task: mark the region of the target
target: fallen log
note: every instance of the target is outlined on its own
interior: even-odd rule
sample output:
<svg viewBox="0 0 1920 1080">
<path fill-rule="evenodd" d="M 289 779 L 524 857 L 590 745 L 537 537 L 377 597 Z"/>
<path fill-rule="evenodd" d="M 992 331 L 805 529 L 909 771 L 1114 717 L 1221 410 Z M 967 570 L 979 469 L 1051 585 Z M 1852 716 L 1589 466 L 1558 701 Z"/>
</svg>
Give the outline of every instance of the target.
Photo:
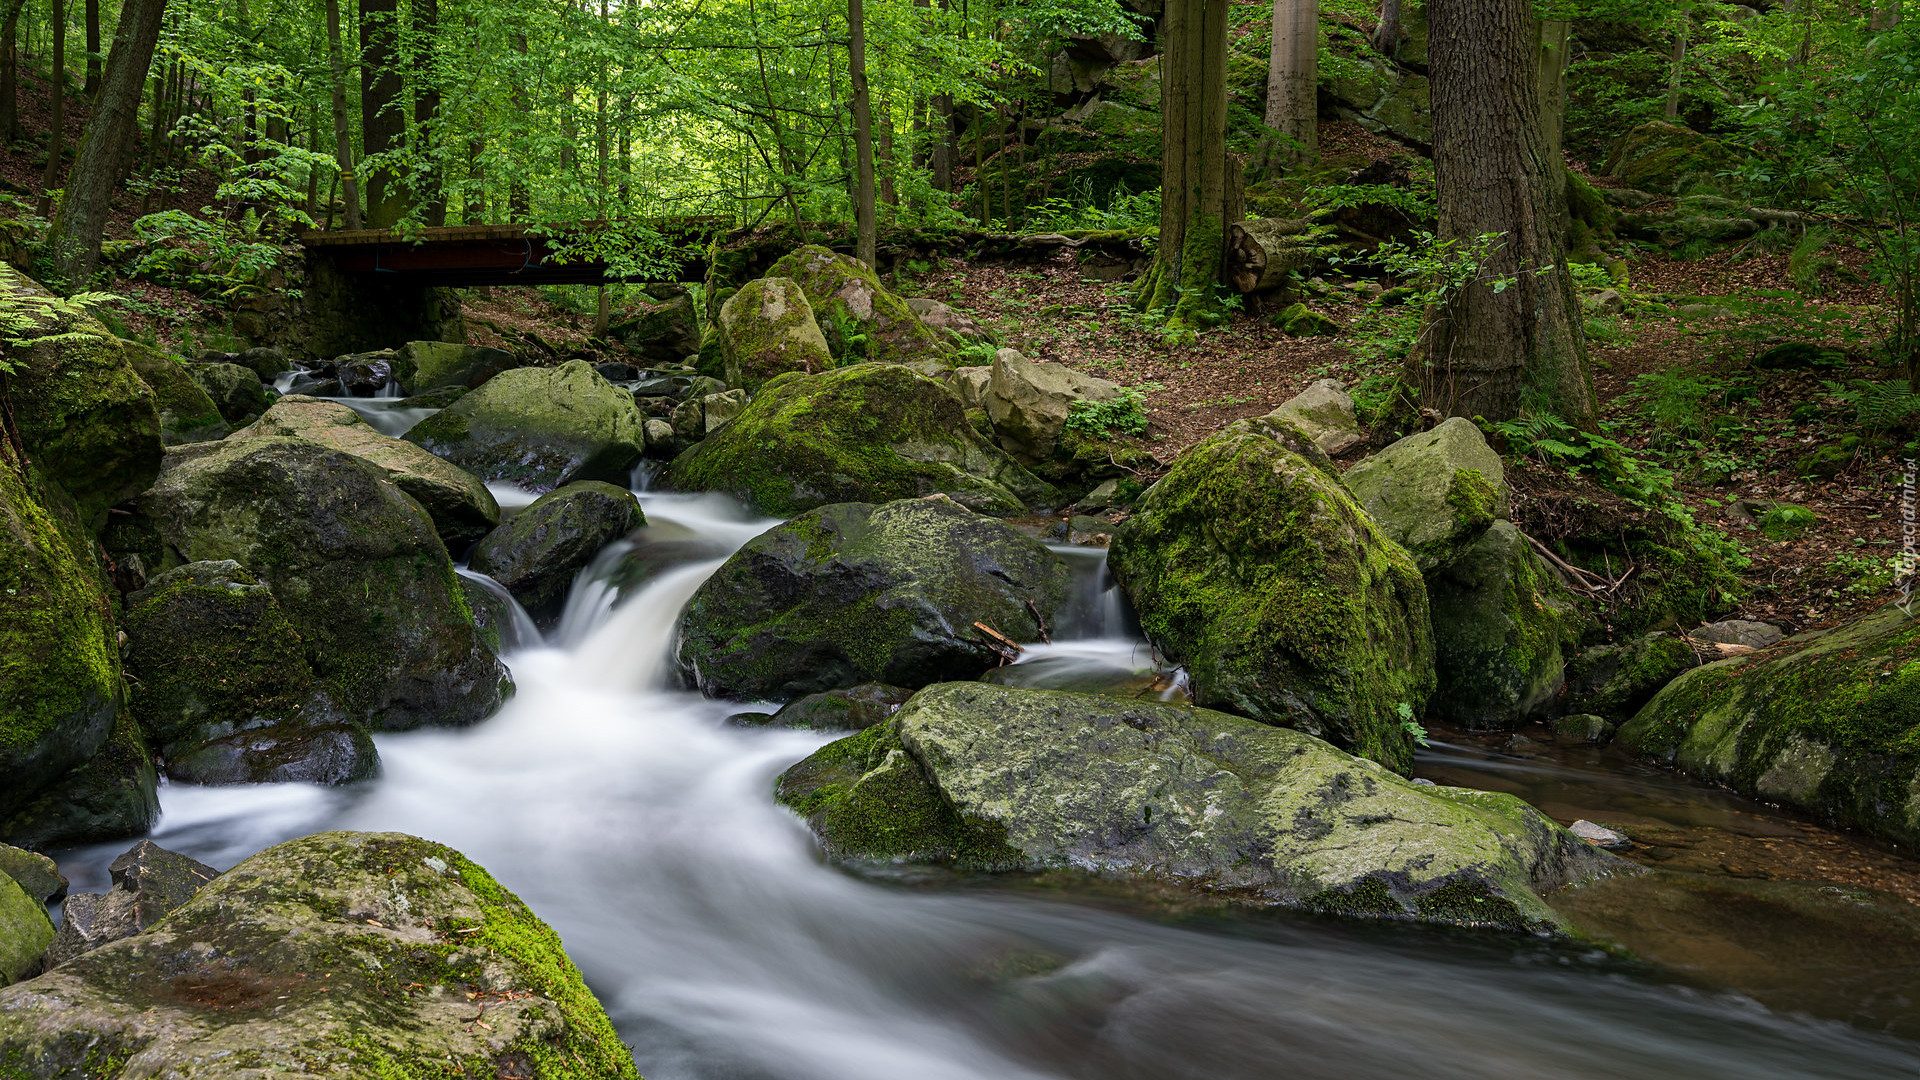
<svg viewBox="0 0 1920 1080">
<path fill-rule="evenodd" d="M 1263 218 L 1232 223 L 1228 228 L 1227 281 L 1238 293 L 1247 294 L 1278 288 L 1286 284 L 1290 275 L 1297 271 L 1305 271 L 1311 263 L 1311 245 L 1305 238 L 1309 223 L 1304 219 Z"/>
</svg>

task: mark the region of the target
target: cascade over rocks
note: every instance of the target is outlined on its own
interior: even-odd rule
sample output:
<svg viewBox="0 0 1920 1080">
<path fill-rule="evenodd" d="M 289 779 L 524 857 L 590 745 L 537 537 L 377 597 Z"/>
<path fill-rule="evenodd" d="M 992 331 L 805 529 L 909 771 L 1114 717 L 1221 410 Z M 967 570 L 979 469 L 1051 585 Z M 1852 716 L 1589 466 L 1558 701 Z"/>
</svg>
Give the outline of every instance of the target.
<svg viewBox="0 0 1920 1080">
<path fill-rule="evenodd" d="M 387 480 L 381 470 L 357 457 L 296 437 L 269 435 L 172 452 L 160 479 L 138 502 L 175 560 L 234 560 L 267 585 L 305 642 L 307 657 L 328 697 L 343 713 L 375 729 L 398 730 L 429 724 L 465 724 L 481 719 L 499 705 L 506 674 L 477 633 L 446 550 L 422 506 Z"/>
<path fill-rule="evenodd" d="M 474 550 L 469 566 L 501 583 L 529 613 L 555 608 L 563 601 L 576 575 L 606 546 L 647 524 L 639 503 L 630 490 L 593 480 L 564 486 L 539 498 L 484 538 Z"/>
<path fill-rule="evenodd" d="M 798 283 L 786 278 L 768 277 L 748 282 L 721 306 L 719 318 L 720 340 L 727 383 L 753 393 L 769 380 L 787 372 L 810 374 L 832 367 L 835 362 L 805 294 Z"/>
<path fill-rule="evenodd" d="M 1455 416 L 1429 431 L 1403 438 L 1345 471 L 1345 484 L 1389 537 L 1408 550 L 1424 573 L 1448 565 L 1478 539 L 1494 521 L 1507 517 L 1509 496 L 1501 460 L 1472 421 Z"/>
<path fill-rule="evenodd" d="M 121 346 L 128 361 L 140 377 L 153 391 L 159 412 L 161 441 L 167 446 L 222 439 L 231 429 L 214 402 L 194 380 L 185 364 L 176 358 L 135 342 L 122 341 Z"/>
<path fill-rule="evenodd" d="M 1204 709 L 1062 692 L 950 682 L 920 690 L 890 721 L 824 747 L 782 775 L 776 797 L 806 818 L 829 855 L 845 861 L 945 863 L 972 870 L 1074 871 L 1179 884 L 1260 904 L 1282 904 L 1366 917 L 1408 918 L 1538 933 L 1565 933 L 1565 924 L 1540 898 L 1548 890 L 1632 867 L 1587 845 L 1514 796 L 1441 786 L 1415 786 L 1375 763 L 1351 756 L 1311 736 Z"/>
<path fill-rule="evenodd" d="M 330 832 L 279 844 L 221 875 L 157 926 L 71 959 L 41 977 L 0 991 L 0 1059 L 22 1080 L 92 1075 L 100 1060 L 125 1063 L 116 1075 L 170 1075 L 190 1061 L 195 1080 L 238 1080 L 262 1076 L 566 1076 L 639 1080 L 632 1059 L 551 929 L 485 871 L 446 846 L 399 834 Z"/>
<path fill-rule="evenodd" d="M 1425 582 L 1404 549 L 1390 540 L 1330 471 L 1287 444 L 1327 460 L 1302 433 L 1279 421 L 1239 421 L 1190 450 L 1143 497 L 1137 510 L 1113 535 L 1109 566 L 1135 607 L 1146 634 L 1171 660 L 1188 666 L 1197 704 L 1304 731 L 1403 772 L 1411 765 L 1412 735 L 1404 722 L 1420 714 L 1434 686 L 1434 650 Z"/>
<path fill-rule="evenodd" d="M 67 896 L 62 908 L 62 924 L 45 956 L 45 966 L 50 970 L 77 956 L 141 932 L 184 905 L 219 875 L 216 870 L 191 858 L 160 847 L 149 840 L 143 840 L 111 862 L 109 872 L 112 888 L 105 894 L 81 893 Z"/>
<path fill-rule="evenodd" d="M 769 269 L 765 277 L 791 279 L 803 289 L 834 357 L 847 364 L 863 360 L 890 363 L 918 364 L 932 371 L 951 367 L 952 345 L 949 338 L 925 324 L 902 299 L 882 286 L 875 271 L 850 257 L 816 245 L 805 245 L 782 258 Z"/>
<path fill-rule="evenodd" d="M 910 689 L 941 680 L 974 677 L 999 661 L 990 637 L 975 626 L 978 622 L 1015 641 L 1036 641 L 1067 599 L 1071 573 L 1057 554 L 1010 526 L 937 497 L 881 504 L 837 504 L 810 511 L 749 541 L 700 587 L 682 615 L 679 661 L 707 695 L 748 700 L 784 700 L 876 681 Z"/>
<path fill-rule="evenodd" d="M 1061 495 L 969 427 L 961 402 L 941 383 L 897 364 L 861 364 L 808 376 L 789 374 L 770 381 L 730 423 L 675 459 L 662 481 L 672 491 L 726 491 L 768 515 L 786 516 L 837 502 L 883 502 L 941 493 L 979 512 L 1011 515 L 1058 502 Z"/>
<path fill-rule="evenodd" d="M 380 469 L 389 481 L 419 502 L 427 511 L 450 550 L 460 551 L 495 527 L 501 519 L 496 499 L 479 479 L 413 443 L 387 436 L 372 428 L 351 406 L 302 396 L 288 396 L 277 401 L 259 420 L 231 436 L 235 440 L 287 436 L 347 453 Z"/>
<path fill-rule="evenodd" d="M 66 492 L 78 506 L 81 521 L 97 533 L 108 509 L 138 494 L 152 482 L 160 466 L 162 452 L 160 417 L 155 395 L 129 362 L 122 342 L 91 316 L 54 310 L 52 294 L 8 266 L 0 265 L 0 298 L 32 318 L 35 327 L 27 335 L 49 339 L 24 347 L 8 346 L 7 359 L 17 370 L 7 378 L 12 418 L 39 471 Z"/>
<path fill-rule="evenodd" d="M 495 376 L 442 411 L 423 420 L 403 436 L 485 481 L 510 481 L 538 494 L 577 480 L 602 480 L 624 484 L 646 449 L 642 420 L 630 394 L 610 384 L 587 362 L 575 360 L 555 368 L 517 368 Z"/>
<path fill-rule="evenodd" d="M 141 681 L 131 709 L 173 780 L 207 784 L 270 782 L 346 783 L 369 778 L 377 769 L 377 752 L 366 730 L 337 713 L 324 695 L 318 697 L 302 639 L 269 590 L 235 562 L 195 562 L 157 576 L 147 588 L 127 596 L 128 669 Z"/>
<path fill-rule="evenodd" d="M 1920 843 L 1920 753 L 1913 736 L 1920 723 L 1920 623 L 1894 604 L 1831 630 L 1797 635 L 1764 652 L 1741 655 L 1691 669 L 1669 683 L 1620 730 L 1616 742 L 1627 749 L 1767 801 L 1787 804 L 1822 818 L 1909 846 Z"/>
</svg>

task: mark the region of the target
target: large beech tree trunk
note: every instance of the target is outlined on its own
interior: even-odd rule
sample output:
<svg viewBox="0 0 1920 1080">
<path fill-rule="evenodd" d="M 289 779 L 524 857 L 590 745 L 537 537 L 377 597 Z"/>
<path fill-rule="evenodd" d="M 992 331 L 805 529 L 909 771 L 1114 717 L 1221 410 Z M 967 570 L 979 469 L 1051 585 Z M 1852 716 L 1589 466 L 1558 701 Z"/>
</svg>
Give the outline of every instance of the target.
<svg viewBox="0 0 1920 1080">
<path fill-rule="evenodd" d="M 55 272 L 63 283 L 74 288 L 85 288 L 97 267 L 101 243 L 113 193 L 121 178 L 122 165 L 137 126 L 138 108 L 162 25 L 166 0 L 126 0 L 105 69 L 99 99 L 81 138 L 74 165 L 49 234 L 47 252 Z"/>
<path fill-rule="evenodd" d="M 398 33 L 398 0 L 359 0 L 360 22 L 363 160 L 402 148 L 407 121 L 402 100 L 404 85 L 399 66 Z M 390 228 L 411 208 L 404 181 L 386 167 L 375 166 L 366 177 L 365 216 L 368 228 Z"/>
<path fill-rule="evenodd" d="M 1577 301 L 1563 251 L 1564 165 L 1550 150 L 1541 125 L 1539 74 L 1540 27 L 1527 0 L 1428 0 L 1435 162 L 1441 237 L 1468 245 L 1488 233 L 1500 236 L 1476 283 L 1464 287 L 1430 312 L 1426 332 L 1409 357 L 1410 374 L 1427 404 L 1445 414 L 1501 420 L 1548 411 L 1590 431 L 1597 425 Z M 1496 279 L 1511 279 L 1511 284 L 1496 291 Z"/>
<path fill-rule="evenodd" d="M 1228 212 L 1230 204 L 1237 203 L 1238 176 L 1230 182 L 1226 138 L 1227 0 L 1167 0 L 1162 22 L 1165 40 L 1162 62 L 1162 210 L 1156 260 L 1140 283 L 1135 302 L 1145 311 L 1167 310 L 1169 329 L 1190 328 L 1209 320 L 1215 286 L 1221 279 L 1227 222 L 1239 216 Z"/>
<path fill-rule="evenodd" d="M 412 0 L 410 8 L 414 32 L 424 44 L 415 49 L 413 65 L 415 72 L 414 116 L 417 157 L 423 161 L 434 161 L 433 143 L 441 107 L 441 94 L 437 74 L 432 68 L 437 42 L 439 0 Z M 423 222 L 429 226 L 445 225 L 447 212 L 443 178 L 436 167 L 427 169 L 420 178 L 421 190 L 415 194 L 423 203 Z"/>
<path fill-rule="evenodd" d="M 1269 73 L 1264 118 L 1265 126 L 1281 138 L 1270 136 L 1264 151 L 1263 169 L 1268 176 L 1276 176 L 1283 165 L 1309 162 L 1317 157 L 1317 64 L 1319 41 L 1319 0 L 1276 0 L 1273 15 Z"/>
</svg>

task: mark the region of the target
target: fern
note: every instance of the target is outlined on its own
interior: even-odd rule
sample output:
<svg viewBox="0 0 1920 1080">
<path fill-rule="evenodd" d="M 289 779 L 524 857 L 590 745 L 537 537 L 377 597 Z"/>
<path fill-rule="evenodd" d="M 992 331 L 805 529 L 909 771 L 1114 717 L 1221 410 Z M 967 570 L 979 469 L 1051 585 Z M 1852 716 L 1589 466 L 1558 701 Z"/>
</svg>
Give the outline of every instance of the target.
<svg viewBox="0 0 1920 1080">
<path fill-rule="evenodd" d="M 1857 378 L 1846 386 L 1831 380 L 1824 382 L 1828 392 L 1855 409 L 1856 422 L 1869 433 L 1884 431 L 1920 413 L 1920 396 L 1913 393 L 1907 386 L 1897 382 L 1876 382 Z"/>
</svg>

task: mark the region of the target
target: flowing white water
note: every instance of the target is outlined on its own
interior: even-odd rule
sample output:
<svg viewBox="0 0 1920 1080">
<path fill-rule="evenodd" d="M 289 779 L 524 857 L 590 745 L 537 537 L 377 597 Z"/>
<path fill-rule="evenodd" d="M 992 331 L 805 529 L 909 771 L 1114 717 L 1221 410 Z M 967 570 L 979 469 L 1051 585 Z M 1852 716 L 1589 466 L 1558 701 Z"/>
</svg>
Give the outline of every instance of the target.
<svg viewBox="0 0 1920 1080">
<path fill-rule="evenodd" d="M 1575 946 L 1282 916 L 1154 921 L 1092 899 L 912 873 L 884 883 L 857 879 L 821 864 L 802 825 L 771 801 L 774 778 L 825 740 L 816 734 L 724 726 L 733 705 L 668 688 L 675 616 L 716 562 L 710 550 L 625 585 L 570 608 L 557 639 L 575 644 L 511 656 L 518 692 L 499 715 L 473 728 L 381 736 L 384 776 L 352 792 L 293 785 L 164 789 L 159 842 L 224 868 L 273 842 L 327 828 L 397 829 L 449 843 L 485 865 L 558 928 L 652 1080 L 1012 1080 L 1016 1078 L 1601 1077 L 1910 1077 L 1920 1072 L 1913 1046 L 1839 1025 L 1771 1014 L 1743 1000 L 1692 992 Z M 732 548 L 764 526 L 707 501 L 647 496 L 648 532 Z M 120 844 L 67 862 L 85 888 Z"/>
</svg>

